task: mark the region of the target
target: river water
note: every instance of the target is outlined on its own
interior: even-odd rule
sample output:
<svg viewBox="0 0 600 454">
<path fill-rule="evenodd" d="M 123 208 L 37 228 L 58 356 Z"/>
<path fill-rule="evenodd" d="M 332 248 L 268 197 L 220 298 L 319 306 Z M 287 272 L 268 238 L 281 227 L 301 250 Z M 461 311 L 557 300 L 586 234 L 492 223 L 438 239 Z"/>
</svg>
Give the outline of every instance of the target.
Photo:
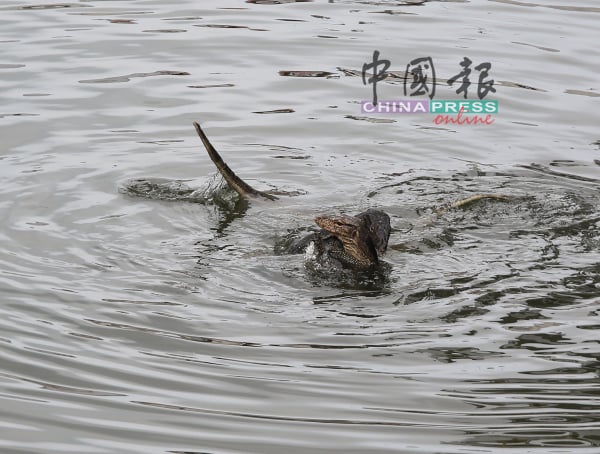
<svg viewBox="0 0 600 454">
<path fill-rule="evenodd" d="M 598 5 L 594 0 L 316 1 L 74 1 L 62 3 L 4 0 L 0 6 L 0 216 L 2 220 L 0 258 L 0 453 L 597 453 L 600 445 L 600 173 Z M 341 280 L 308 274 L 301 255 L 279 255 L 274 248 L 286 235 L 312 226 L 316 214 L 357 213 L 372 206 L 389 212 L 393 226 L 385 276 L 379 280 Z M 402 73 L 414 58 L 431 57 L 437 76 L 435 99 L 463 99 L 446 81 L 460 72 L 464 56 L 473 61 L 469 99 L 477 99 L 478 64 L 488 62 L 499 108 L 492 125 L 435 125 L 433 114 L 364 114 L 359 102 L 371 98 L 372 86 L 363 84 L 360 72 L 376 50 L 390 62 L 390 76 L 377 84 L 379 99 L 404 99 Z M 255 187 L 300 193 L 236 207 L 131 197 L 121 191 L 127 179 L 151 177 L 185 180 L 191 187 L 204 187 L 215 171 L 191 125 L 198 120 L 231 166 Z M 436 215 L 436 208 L 480 192 L 511 196 L 509 201 L 485 200 Z"/>
</svg>

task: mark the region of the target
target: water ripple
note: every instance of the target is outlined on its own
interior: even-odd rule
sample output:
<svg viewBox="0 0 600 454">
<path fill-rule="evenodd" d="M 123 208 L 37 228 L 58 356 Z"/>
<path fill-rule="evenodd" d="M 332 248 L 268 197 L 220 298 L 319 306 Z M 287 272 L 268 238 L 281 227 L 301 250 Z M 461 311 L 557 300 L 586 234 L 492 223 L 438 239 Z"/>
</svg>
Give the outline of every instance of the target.
<svg viewBox="0 0 600 454">
<path fill-rule="evenodd" d="M 0 351 L 0 451 L 8 453 L 208 453 L 369 453 L 566 452 L 595 454 L 600 446 L 599 378 L 600 220 L 597 117 L 593 104 L 599 89 L 595 59 L 597 5 L 585 0 L 550 4 L 507 0 L 489 2 L 378 1 L 276 1 L 164 2 L 116 2 L 29 4 L 8 1 L 2 8 L 1 148 Z M 360 101 L 373 93 L 362 81 L 362 68 L 377 48 L 391 62 L 389 76 L 378 85 L 380 99 L 401 99 L 408 61 L 420 56 L 431 55 L 439 75 L 436 86 L 440 100 L 458 97 L 447 84 L 463 57 L 490 62 L 501 111 L 492 127 L 436 127 L 428 115 L 360 115 Z M 314 217 L 326 213 L 358 213 L 373 206 L 391 215 L 393 229 L 381 276 L 332 276 L 307 271 L 302 254 L 288 255 L 277 245 L 315 229 Z M 277 202 L 241 202 L 222 186 L 191 125 L 199 120 L 233 169 L 257 187 L 277 189 L 282 195 Z M 459 208 L 451 204 L 476 194 L 508 195 L 508 200 L 483 199 Z"/>
</svg>

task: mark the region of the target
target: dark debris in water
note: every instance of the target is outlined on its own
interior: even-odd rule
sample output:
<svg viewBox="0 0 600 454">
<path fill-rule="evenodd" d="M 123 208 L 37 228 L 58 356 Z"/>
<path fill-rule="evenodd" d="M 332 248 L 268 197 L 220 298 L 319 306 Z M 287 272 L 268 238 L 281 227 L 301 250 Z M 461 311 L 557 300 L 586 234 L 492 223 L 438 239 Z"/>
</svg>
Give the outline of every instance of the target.
<svg viewBox="0 0 600 454">
<path fill-rule="evenodd" d="M 245 29 L 253 31 L 269 31 L 266 29 L 253 28 L 246 26 L 240 25 L 218 24 L 196 24 L 193 26 L 200 27 L 212 28 L 233 29 Z"/>
<path fill-rule="evenodd" d="M 548 164 L 551 166 L 558 167 L 563 167 L 576 166 L 580 165 L 575 161 L 566 159 L 557 159 L 552 161 Z"/>
<path fill-rule="evenodd" d="M 80 3 L 57 3 L 53 4 L 43 4 L 27 5 L 18 7 L 4 8 L 0 9 L 10 9 L 31 10 L 57 9 L 72 8 L 76 8 L 89 7 L 93 6 Z"/>
<path fill-rule="evenodd" d="M 545 166 L 539 164 L 533 163 L 529 165 L 520 165 L 519 167 L 532 170 L 549 175 L 562 177 L 564 178 L 581 181 L 588 182 L 600 183 L 600 179 L 591 178 L 578 175 L 559 172 L 552 170 Z"/>
<path fill-rule="evenodd" d="M 24 116 L 38 116 L 41 114 L 27 113 L 11 113 L 7 114 L 0 114 L 0 118 L 8 117 L 13 116 L 19 117 Z"/>
<path fill-rule="evenodd" d="M 549 52 L 560 52 L 558 49 L 541 46 L 536 45 L 528 43 L 514 41 L 511 43 L 520 45 L 533 47 L 537 49 Z"/>
<path fill-rule="evenodd" d="M 352 120 L 365 121 L 372 123 L 394 123 L 397 121 L 396 120 L 384 118 L 379 118 L 362 116 L 350 115 L 346 115 L 345 118 L 352 119 Z"/>
<path fill-rule="evenodd" d="M 404 11 L 399 11 L 388 9 L 387 10 L 379 11 L 375 11 L 371 13 L 374 14 L 379 14 L 398 15 L 414 15 L 414 13 L 412 13 Z"/>
<path fill-rule="evenodd" d="M 233 87 L 236 85 L 229 83 L 225 83 L 223 84 L 218 84 L 198 85 L 189 85 L 188 88 L 226 88 Z"/>
<path fill-rule="evenodd" d="M 112 83 L 127 82 L 134 78 L 141 78 L 157 76 L 187 76 L 191 74 L 183 71 L 176 71 L 164 70 L 162 71 L 158 71 L 147 73 L 135 73 L 121 76 L 117 76 L 105 78 L 98 79 L 80 80 L 79 83 Z"/>
<path fill-rule="evenodd" d="M 518 88 L 535 91 L 543 92 L 547 92 L 547 90 L 545 90 L 528 85 L 522 83 L 507 81 L 498 81 L 498 85 L 506 87 Z"/>
<path fill-rule="evenodd" d="M 168 145 L 172 143 L 184 142 L 180 139 L 173 139 L 171 140 L 164 140 L 144 141 L 139 141 L 136 143 L 147 144 L 164 145 Z"/>
<path fill-rule="evenodd" d="M 315 0 L 246 0 L 246 3 L 248 3 L 260 5 L 274 5 L 278 4 L 297 3 L 301 3 L 312 2 Z"/>
<path fill-rule="evenodd" d="M 183 33 L 188 31 L 184 29 L 150 29 L 148 30 L 143 30 L 144 33 Z"/>
<path fill-rule="evenodd" d="M 418 6 L 422 5 L 431 0 L 344 0 L 341 2 L 366 5 L 373 6 Z M 336 1 L 339 3 L 342 3 L 338 0 Z"/>
<path fill-rule="evenodd" d="M 255 111 L 252 113 L 259 114 L 273 114 L 290 113 L 294 113 L 295 111 L 294 109 L 288 108 L 281 108 L 283 109 L 279 109 L 264 111 Z"/>
<path fill-rule="evenodd" d="M 104 19 L 107 21 L 111 23 L 118 24 L 137 24 L 137 22 L 135 20 L 131 19 Z"/>
<path fill-rule="evenodd" d="M 298 70 L 293 71 L 291 70 L 280 70 L 279 73 L 280 76 L 289 77 L 328 77 L 336 74 L 331 72 L 325 71 Z"/>
</svg>

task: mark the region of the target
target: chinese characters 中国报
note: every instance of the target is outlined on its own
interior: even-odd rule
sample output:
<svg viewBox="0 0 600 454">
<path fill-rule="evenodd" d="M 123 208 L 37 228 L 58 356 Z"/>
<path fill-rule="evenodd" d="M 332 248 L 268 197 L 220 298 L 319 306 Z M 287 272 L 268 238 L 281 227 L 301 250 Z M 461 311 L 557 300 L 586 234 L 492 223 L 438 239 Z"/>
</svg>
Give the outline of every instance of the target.
<svg viewBox="0 0 600 454">
<path fill-rule="evenodd" d="M 407 64 L 404 76 L 404 96 L 426 96 L 433 100 L 436 90 L 436 73 L 432 57 L 420 57 L 414 59 Z M 385 79 L 390 75 L 387 71 L 391 65 L 391 60 L 380 58 L 380 52 L 376 50 L 373 53 L 372 62 L 364 63 L 362 69 L 362 76 L 363 84 L 373 84 L 373 104 L 377 105 L 377 83 Z M 455 92 L 462 95 L 466 99 L 468 95 L 469 88 L 472 84 L 470 80 L 472 61 L 465 56 L 460 63 L 461 71 L 447 81 L 447 85 L 452 86 L 460 80 L 460 84 Z M 477 84 L 477 96 L 481 100 L 491 92 L 495 94 L 494 79 L 488 79 L 492 64 L 488 62 L 483 62 L 473 68 L 480 73 Z M 369 69 L 373 70 L 372 76 L 367 78 L 367 73 Z"/>
</svg>

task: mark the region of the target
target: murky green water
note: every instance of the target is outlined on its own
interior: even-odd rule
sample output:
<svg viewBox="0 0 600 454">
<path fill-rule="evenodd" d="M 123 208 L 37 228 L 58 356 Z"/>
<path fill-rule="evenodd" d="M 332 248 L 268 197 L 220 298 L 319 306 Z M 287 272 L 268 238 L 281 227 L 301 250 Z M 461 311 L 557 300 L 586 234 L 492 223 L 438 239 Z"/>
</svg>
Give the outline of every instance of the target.
<svg viewBox="0 0 600 454">
<path fill-rule="evenodd" d="M 598 7 L 595 1 L 389 1 L 219 2 L 89 1 L 67 3 L 4 1 L 0 7 L 0 215 L 2 219 L 0 263 L 0 452 L 15 453 L 596 453 L 600 444 L 600 345 L 600 173 Z M 490 63 L 500 109 L 492 126 L 435 125 L 431 114 L 373 115 L 361 113 L 359 101 L 370 98 L 371 87 L 363 85 L 359 72 L 377 48 L 391 63 L 390 72 L 402 73 L 413 58 L 431 56 L 438 76 L 437 99 L 459 98 L 444 82 L 458 72 L 463 58 Z M 319 213 L 357 213 L 371 207 L 383 209 L 393 218 L 386 277 L 378 282 L 341 282 L 308 274 L 301 255 L 278 255 L 273 247 L 288 234 L 308 228 Z M 215 171 L 194 132 L 191 121 L 199 121 L 232 168 L 257 188 L 299 191 L 301 195 L 239 206 L 153 200 L 120 194 L 125 180 L 149 177 L 181 180 L 193 188 L 204 188 Z M 435 208 L 479 192 L 511 195 L 510 202 L 488 200 L 436 216 Z M 380 99 L 404 99 L 402 79 L 390 77 L 378 85 Z"/>
</svg>

